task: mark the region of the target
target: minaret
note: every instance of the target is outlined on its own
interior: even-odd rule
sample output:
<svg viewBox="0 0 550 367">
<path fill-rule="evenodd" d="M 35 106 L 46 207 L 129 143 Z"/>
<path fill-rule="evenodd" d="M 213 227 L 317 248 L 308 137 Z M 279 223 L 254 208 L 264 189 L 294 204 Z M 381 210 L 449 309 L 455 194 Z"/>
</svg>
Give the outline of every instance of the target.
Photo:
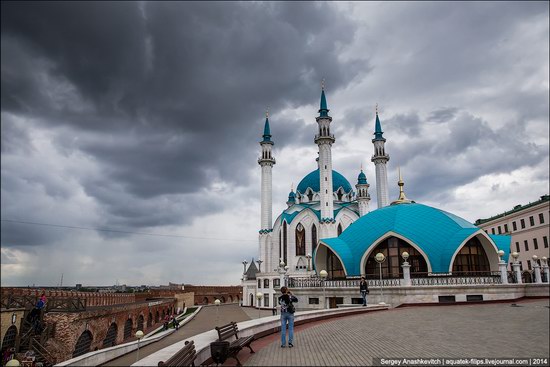
<svg viewBox="0 0 550 367">
<path fill-rule="evenodd" d="M 388 205 L 388 194 L 387 171 L 386 164 L 389 160 L 389 155 L 386 154 L 384 146 L 386 141 L 383 137 L 383 133 L 378 115 L 378 106 L 376 106 L 376 110 L 375 137 L 372 141 L 374 145 L 374 154 L 370 160 L 375 163 L 376 175 L 376 186 L 378 209 Z"/>
<path fill-rule="evenodd" d="M 357 201 L 359 209 L 359 215 L 362 216 L 369 212 L 369 208 L 370 194 L 368 193 L 368 189 L 370 186 L 367 181 L 366 176 L 361 167 L 361 171 L 358 177 L 358 181 L 355 186 L 357 191 Z"/>
<path fill-rule="evenodd" d="M 268 112 L 266 112 L 266 117 L 263 136 L 263 139 L 260 143 L 262 151 L 261 156 L 258 160 L 258 162 L 261 167 L 261 225 L 260 234 L 270 233 L 272 230 L 272 168 L 275 163 L 275 159 L 272 156 L 271 151 L 274 143 L 271 140 L 270 127 L 269 125 Z"/>
<path fill-rule="evenodd" d="M 319 134 L 315 136 L 315 142 L 319 148 L 320 193 L 320 209 L 321 213 L 320 239 L 336 235 L 334 228 L 333 187 L 331 146 L 335 141 L 335 137 L 330 131 L 330 124 L 333 118 L 328 115 L 329 109 L 328 110 L 324 89 L 324 82 L 323 80 L 319 115 L 316 119 L 319 129 Z"/>
</svg>

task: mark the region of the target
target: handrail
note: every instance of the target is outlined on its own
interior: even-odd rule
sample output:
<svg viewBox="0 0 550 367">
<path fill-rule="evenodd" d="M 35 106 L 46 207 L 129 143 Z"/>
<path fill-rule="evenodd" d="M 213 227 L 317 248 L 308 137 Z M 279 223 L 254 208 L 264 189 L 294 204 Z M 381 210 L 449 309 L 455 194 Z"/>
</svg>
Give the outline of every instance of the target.
<svg viewBox="0 0 550 367">
<path fill-rule="evenodd" d="M 31 346 L 30 346 L 34 352 L 40 355 L 48 364 L 53 365 L 57 362 L 57 360 L 37 339 L 33 338 L 32 340 L 31 338 Z M 45 333 L 48 330 L 44 330 Z"/>
</svg>

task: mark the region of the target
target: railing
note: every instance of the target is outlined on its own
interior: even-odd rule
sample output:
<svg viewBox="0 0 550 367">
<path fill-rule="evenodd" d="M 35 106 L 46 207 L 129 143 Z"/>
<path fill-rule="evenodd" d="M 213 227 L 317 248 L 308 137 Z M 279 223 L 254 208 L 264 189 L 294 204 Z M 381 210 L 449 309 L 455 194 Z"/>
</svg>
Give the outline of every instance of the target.
<svg viewBox="0 0 550 367">
<path fill-rule="evenodd" d="M 29 295 L 22 296 L 18 296 L 8 295 L 5 297 L 1 297 L 0 302 L 1 308 L 8 309 L 17 308 L 32 309 L 36 304 L 39 297 L 35 296 L 27 296 Z"/>
<path fill-rule="evenodd" d="M 46 312 L 59 311 L 69 312 L 73 312 L 86 311 L 87 299 L 78 297 L 79 298 L 66 298 L 50 299 L 46 304 Z"/>
<path fill-rule="evenodd" d="M 46 362 L 45 364 L 50 366 L 55 364 L 57 361 L 55 357 L 41 344 L 39 340 L 37 340 L 37 337 L 35 337 L 31 339 L 31 349 Z M 44 330 L 45 333 L 48 330 Z"/>
<path fill-rule="evenodd" d="M 450 285 L 464 285 L 487 284 L 502 284 L 500 272 L 486 272 L 465 272 L 443 273 L 415 273 L 411 275 L 411 286 Z M 356 277 L 344 279 L 332 279 L 324 280 L 319 277 L 314 276 L 312 277 L 298 277 L 288 278 L 288 286 L 291 288 L 322 288 L 323 286 L 327 288 L 359 288 L 360 279 Z M 380 279 L 367 279 L 369 287 L 396 287 L 404 285 L 402 278 L 384 278 Z M 509 279 L 515 279 L 515 275 L 509 273 Z"/>
</svg>

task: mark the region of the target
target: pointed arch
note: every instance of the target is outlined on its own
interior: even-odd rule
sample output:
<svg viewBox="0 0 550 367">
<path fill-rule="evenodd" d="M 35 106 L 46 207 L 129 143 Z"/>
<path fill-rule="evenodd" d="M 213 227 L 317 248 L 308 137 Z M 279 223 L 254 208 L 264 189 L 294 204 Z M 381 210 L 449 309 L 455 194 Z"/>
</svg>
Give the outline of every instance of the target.
<svg viewBox="0 0 550 367">
<path fill-rule="evenodd" d="M 124 330 L 123 338 L 126 339 L 130 338 L 132 335 L 132 319 L 130 318 L 128 318 L 125 323 Z"/>
<path fill-rule="evenodd" d="M 140 314 L 137 321 L 137 329 L 135 330 L 139 330 L 144 331 L 144 316 Z"/>
<path fill-rule="evenodd" d="M 337 236 L 341 236 L 340 235 L 342 232 L 342 227 L 341 223 L 339 223 L 337 229 Z"/>
<path fill-rule="evenodd" d="M 77 341 L 75 345 L 75 347 L 72 356 L 74 358 L 90 352 L 91 348 L 91 344 L 93 339 L 93 335 L 92 334 L 89 330 L 85 330 L 80 336 Z"/>
<path fill-rule="evenodd" d="M 18 331 L 16 326 L 15 325 L 11 325 L 7 330 L 2 340 L 2 353 L 6 351 L 7 349 L 14 348 L 16 345 L 17 335 Z"/>
<path fill-rule="evenodd" d="M 102 348 L 106 348 L 111 347 L 116 345 L 116 340 L 118 332 L 118 328 L 117 323 L 113 322 L 108 329 L 105 339 L 103 341 Z"/>
<path fill-rule="evenodd" d="M 287 265 L 287 225 L 286 220 L 284 221 L 283 222 L 283 260 Z"/>
<path fill-rule="evenodd" d="M 305 249 L 306 245 L 305 240 L 305 229 L 301 222 L 296 226 L 295 235 L 295 244 L 296 256 L 305 256 Z"/>
<path fill-rule="evenodd" d="M 318 243 L 317 228 L 315 224 L 312 224 L 311 232 L 312 244 L 312 249 L 311 254 L 315 254 L 314 253 L 317 247 Z"/>
</svg>

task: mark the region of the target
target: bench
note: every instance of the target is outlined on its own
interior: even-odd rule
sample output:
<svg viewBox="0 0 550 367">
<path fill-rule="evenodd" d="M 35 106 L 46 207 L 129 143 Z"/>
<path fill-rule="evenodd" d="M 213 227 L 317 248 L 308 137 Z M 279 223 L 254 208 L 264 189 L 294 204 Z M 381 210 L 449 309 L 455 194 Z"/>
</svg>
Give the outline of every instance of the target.
<svg viewBox="0 0 550 367">
<path fill-rule="evenodd" d="M 174 355 L 166 361 L 162 361 L 158 362 L 158 366 L 194 366 L 194 361 L 196 356 L 196 352 L 195 348 L 194 341 L 186 341 L 185 346 Z"/>
<path fill-rule="evenodd" d="M 224 341 L 234 336 L 235 336 L 236 340 L 230 342 L 229 348 L 229 352 L 228 357 L 234 358 L 237 362 L 237 366 L 242 366 L 237 356 L 240 351 L 245 347 L 247 347 L 250 349 L 250 353 L 255 353 L 250 345 L 254 340 L 254 335 L 238 338 L 238 325 L 234 322 L 232 322 L 224 326 L 214 328 L 218 331 L 219 341 Z"/>
</svg>

